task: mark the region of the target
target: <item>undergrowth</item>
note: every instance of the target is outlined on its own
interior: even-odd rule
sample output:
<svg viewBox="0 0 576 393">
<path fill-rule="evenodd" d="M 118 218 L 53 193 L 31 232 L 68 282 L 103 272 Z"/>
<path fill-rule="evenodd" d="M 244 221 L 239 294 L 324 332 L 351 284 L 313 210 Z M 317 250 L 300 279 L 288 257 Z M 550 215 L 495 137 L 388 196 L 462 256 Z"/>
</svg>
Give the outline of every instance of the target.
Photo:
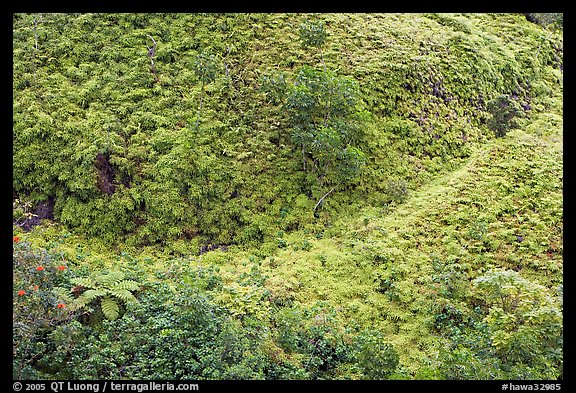
<svg viewBox="0 0 576 393">
<path fill-rule="evenodd" d="M 14 379 L 66 379 L 554 379 L 562 377 L 563 193 L 562 31 L 554 23 L 532 23 L 523 14 L 13 14 L 13 130 L 14 264 Z M 90 309 L 74 306 L 85 287 L 57 298 L 52 287 L 70 290 L 80 283 L 107 276 L 129 278 L 130 288 L 104 286 L 103 292 L 94 292 Z M 336 114 L 328 109 L 354 107 L 353 130 L 346 111 Z M 326 100 L 346 97 L 349 89 L 355 99 L 339 106 Z M 354 166 L 342 152 L 356 152 L 362 163 Z M 282 99 L 297 102 L 298 112 L 288 113 Z M 301 116 L 313 95 L 316 100 L 308 117 Z M 507 280 L 506 291 L 497 292 L 499 280 Z M 311 40 L 319 27 L 321 41 Z M 353 177 L 338 171 L 353 168 Z"/>
</svg>

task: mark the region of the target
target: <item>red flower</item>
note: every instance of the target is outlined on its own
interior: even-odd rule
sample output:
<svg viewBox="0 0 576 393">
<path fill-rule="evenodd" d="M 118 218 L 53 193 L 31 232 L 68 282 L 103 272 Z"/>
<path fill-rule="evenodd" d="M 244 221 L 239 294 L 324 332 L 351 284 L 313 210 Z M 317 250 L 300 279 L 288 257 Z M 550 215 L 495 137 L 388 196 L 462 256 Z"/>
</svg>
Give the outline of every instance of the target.
<svg viewBox="0 0 576 393">
<path fill-rule="evenodd" d="M 35 268 L 37 269 L 35 270 L 39 271 L 43 271 L 44 269 L 42 265 L 39 266 Z"/>
<path fill-rule="evenodd" d="M 18 296 L 23 296 L 26 292 L 23 290 L 19 290 L 18 292 Z"/>
<path fill-rule="evenodd" d="M 57 306 L 57 308 L 62 309 L 60 308 L 65 308 L 65 304 L 61 303 L 60 302 Z"/>
<path fill-rule="evenodd" d="M 13 242 L 17 243 L 17 242 L 21 241 L 20 240 L 19 236 L 13 236 Z"/>
<path fill-rule="evenodd" d="M 67 268 L 63 265 L 61 265 L 57 267 L 57 270 L 63 271 Z"/>
</svg>

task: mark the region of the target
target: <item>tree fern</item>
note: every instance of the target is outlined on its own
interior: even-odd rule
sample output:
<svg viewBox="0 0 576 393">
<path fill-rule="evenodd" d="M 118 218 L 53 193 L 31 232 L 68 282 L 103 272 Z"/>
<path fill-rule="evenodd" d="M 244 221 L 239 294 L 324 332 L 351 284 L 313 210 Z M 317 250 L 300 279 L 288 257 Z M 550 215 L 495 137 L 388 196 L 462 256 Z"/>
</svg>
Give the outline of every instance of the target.
<svg viewBox="0 0 576 393">
<path fill-rule="evenodd" d="M 112 291 L 123 291 L 121 290 L 130 291 L 138 290 L 140 286 L 140 284 L 135 281 L 131 280 L 125 280 L 118 282 L 111 286 Z"/>
<path fill-rule="evenodd" d="M 121 300 L 126 303 L 134 302 L 138 302 L 136 298 L 130 291 L 126 290 L 116 290 L 110 293 L 113 293 L 113 295 Z"/>
<path fill-rule="evenodd" d="M 82 277 L 71 279 L 71 283 L 77 285 L 69 290 L 60 287 L 54 288 L 53 292 L 59 300 L 69 305 L 69 309 L 74 310 L 84 309 L 91 313 L 90 305 L 100 302 L 100 306 L 104 315 L 107 319 L 114 320 L 120 315 L 120 303 L 133 303 L 138 301 L 132 292 L 137 290 L 141 287 L 136 281 L 130 280 L 124 280 L 125 275 L 121 272 L 112 272 L 104 274 L 99 274 L 89 277 Z M 77 294 L 77 297 L 73 297 L 72 294 Z"/>
</svg>

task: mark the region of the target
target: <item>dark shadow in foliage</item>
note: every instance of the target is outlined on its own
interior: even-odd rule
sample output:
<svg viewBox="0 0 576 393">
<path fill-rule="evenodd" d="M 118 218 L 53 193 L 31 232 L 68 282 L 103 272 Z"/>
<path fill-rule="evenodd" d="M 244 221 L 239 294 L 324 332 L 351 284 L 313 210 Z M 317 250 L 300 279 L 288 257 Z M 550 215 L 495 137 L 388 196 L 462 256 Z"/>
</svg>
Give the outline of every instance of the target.
<svg viewBox="0 0 576 393">
<path fill-rule="evenodd" d="M 54 218 L 53 212 L 55 203 L 55 200 L 53 196 L 49 196 L 47 200 L 39 202 L 34 209 L 33 213 L 25 215 L 25 216 L 13 219 L 13 224 L 17 225 L 27 232 L 31 231 L 35 226 L 40 225 L 42 220 L 53 220 Z"/>
<path fill-rule="evenodd" d="M 563 13 L 524 13 L 524 15 L 528 21 L 538 24 L 545 27 L 552 25 L 560 28 L 563 24 Z"/>
<path fill-rule="evenodd" d="M 488 109 L 492 117 L 488 122 L 489 128 L 494 131 L 497 137 L 504 137 L 509 130 L 517 127 L 516 118 L 522 116 L 524 113 L 523 109 L 514 95 L 511 96 L 503 94 L 488 102 Z"/>
<path fill-rule="evenodd" d="M 115 191 L 115 185 L 113 184 L 114 174 L 114 170 L 109 161 L 108 155 L 97 153 L 95 165 L 98 170 L 99 174 L 97 184 L 98 187 L 101 192 L 108 195 L 112 195 Z"/>
</svg>

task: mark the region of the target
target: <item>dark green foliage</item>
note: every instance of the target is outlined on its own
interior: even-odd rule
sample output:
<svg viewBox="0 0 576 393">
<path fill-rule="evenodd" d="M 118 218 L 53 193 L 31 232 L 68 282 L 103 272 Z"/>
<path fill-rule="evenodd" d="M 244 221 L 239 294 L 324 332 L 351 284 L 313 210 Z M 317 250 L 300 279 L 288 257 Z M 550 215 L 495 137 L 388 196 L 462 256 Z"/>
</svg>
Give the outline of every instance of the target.
<svg viewBox="0 0 576 393">
<path fill-rule="evenodd" d="M 262 362 L 263 356 L 257 354 L 257 340 L 246 340 L 248 332 L 240 330 L 233 321 L 227 320 L 225 310 L 215 304 L 210 298 L 194 289 L 181 287 L 179 294 L 174 294 L 167 286 L 153 285 L 140 302 L 129 307 L 129 313 L 115 321 L 105 321 L 96 329 L 88 329 L 75 325 L 81 338 L 71 343 L 63 333 L 65 329 L 74 328 L 74 325 L 57 329 L 52 337 L 57 351 L 50 355 L 55 360 L 63 350 L 68 353 L 66 363 L 61 363 L 55 376 L 61 379 L 83 379 L 116 378 L 139 379 L 252 379 L 261 375 L 258 364 Z M 247 355 L 251 351 L 256 351 L 253 355 Z"/>
<path fill-rule="evenodd" d="M 56 307 L 58 300 L 46 286 L 64 285 L 57 277 L 67 273 L 56 270 L 49 254 L 41 259 L 44 269 L 38 272 L 35 268 L 39 261 L 25 243 L 20 243 L 15 257 L 16 288 L 27 288 L 24 295 L 15 294 L 14 349 L 14 378 L 98 379 L 102 378 L 135 379 L 259 379 L 264 377 L 264 372 L 269 360 L 262 346 L 267 327 L 249 317 L 242 320 L 234 318 L 226 308 L 218 304 L 206 289 L 215 287 L 212 283 L 219 276 L 211 271 L 194 273 L 188 269 L 179 271 L 189 277 L 195 277 L 194 281 L 186 280 L 174 288 L 162 283 L 147 283 L 139 302 L 128 302 L 124 304 L 126 311 L 121 317 L 81 323 L 78 313 L 70 313 L 72 303 L 63 308 Z M 132 288 L 128 280 L 118 281 L 119 275 L 99 275 L 93 280 L 83 279 L 76 282 L 94 288 L 98 282 L 107 282 L 123 300 L 127 295 L 121 288 Z M 52 277 L 50 283 L 36 277 L 27 283 L 20 275 L 31 269 L 35 276 Z M 39 302 L 43 293 L 47 296 L 44 302 Z M 39 289 L 33 289 L 32 283 L 38 283 Z"/>
<path fill-rule="evenodd" d="M 217 63 L 214 55 L 210 54 L 206 51 L 202 51 L 197 55 L 193 65 L 193 69 L 196 75 L 202 84 L 206 85 L 212 82 L 216 79 L 217 73 Z"/>
<path fill-rule="evenodd" d="M 526 13 L 525 15 L 528 20 L 535 23 L 539 24 L 545 27 L 552 25 L 553 27 L 560 28 L 563 26 L 563 13 Z"/>
<path fill-rule="evenodd" d="M 280 309 L 275 315 L 275 324 L 278 334 L 277 339 L 279 344 L 284 350 L 299 356 L 301 359 L 300 363 L 306 372 L 307 379 L 321 379 L 328 378 L 335 373 L 336 368 L 341 364 L 351 360 L 350 356 L 352 349 L 338 325 L 335 311 L 327 309 L 318 303 L 315 307 L 304 309 L 297 306 Z"/>
<path fill-rule="evenodd" d="M 299 32 L 300 36 L 301 44 L 303 48 L 312 47 L 317 47 L 320 51 L 322 64 L 325 71 L 327 67 L 324 60 L 323 49 L 322 49 L 325 44 L 327 36 L 327 32 L 325 31 L 324 26 L 322 22 L 314 22 L 307 20 L 301 24 Z"/>
<path fill-rule="evenodd" d="M 399 364 L 399 355 L 391 344 L 386 341 L 384 335 L 380 332 L 367 330 L 359 333 L 356 337 L 355 347 L 357 366 L 361 369 L 365 379 L 377 380 L 384 379 L 388 379 L 389 375 L 393 373 Z"/>
<path fill-rule="evenodd" d="M 276 74 L 264 75 L 260 78 L 260 91 L 266 94 L 266 96 L 271 103 L 276 105 L 283 102 L 288 88 L 288 83 L 286 80 L 286 75 L 282 73 L 274 73 Z"/>
<path fill-rule="evenodd" d="M 492 117 L 488 122 L 488 126 L 494 131 L 497 137 L 503 137 L 511 129 L 517 127 L 516 118 L 524 114 L 523 108 L 520 105 L 516 99 L 508 95 L 499 95 L 498 97 L 490 101 L 487 106 L 490 113 L 491 113 Z"/>
<path fill-rule="evenodd" d="M 302 46 L 306 47 L 310 46 L 315 47 L 321 47 L 325 44 L 327 36 L 327 32 L 325 31 L 324 26 L 322 22 L 314 22 L 307 20 L 301 24 L 299 32 Z"/>
<path fill-rule="evenodd" d="M 291 142 L 301 151 L 302 165 L 305 171 L 314 173 L 320 186 L 331 185 L 346 185 L 356 180 L 365 162 L 365 155 L 357 146 L 361 137 L 363 115 L 359 110 L 358 84 L 349 78 L 341 77 L 330 71 L 322 71 L 306 66 L 300 69 L 293 82 L 287 88 L 283 109 L 288 115 L 288 123 L 291 130 Z"/>
<path fill-rule="evenodd" d="M 518 273 L 511 271 L 492 271 L 474 280 L 476 295 L 485 300 L 485 308 L 477 306 L 472 313 L 459 310 L 448 304 L 436 319 L 436 325 L 450 340 L 449 347 L 441 349 L 441 367 L 447 379 L 553 379 L 562 374 L 563 360 L 561 355 L 563 342 L 562 335 L 562 311 L 557 299 L 550 295 L 548 290 L 537 284 L 522 278 Z"/>
<path fill-rule="evenodd" d="M 407 188 L 407 183 L 403 180 L 389 180 L 387 184 L 386 191 L 389 196 L 393 201 L 400 202 L 404 201 L 409 195 L 409 192 Z"/>
<path fill-rule="evenodd" d="M 201 83 L 201 90 L 200 103 L 198 109 L 198 115 L 196 125 L 197 129 L 199 125 L 203 102 L 205 85 L 209 84 L 215 80 L 217 75 L 217 68 L 215 56 L 204 51 L 198 54 L 193 65 L 194 72 Z"/>
</svg>

